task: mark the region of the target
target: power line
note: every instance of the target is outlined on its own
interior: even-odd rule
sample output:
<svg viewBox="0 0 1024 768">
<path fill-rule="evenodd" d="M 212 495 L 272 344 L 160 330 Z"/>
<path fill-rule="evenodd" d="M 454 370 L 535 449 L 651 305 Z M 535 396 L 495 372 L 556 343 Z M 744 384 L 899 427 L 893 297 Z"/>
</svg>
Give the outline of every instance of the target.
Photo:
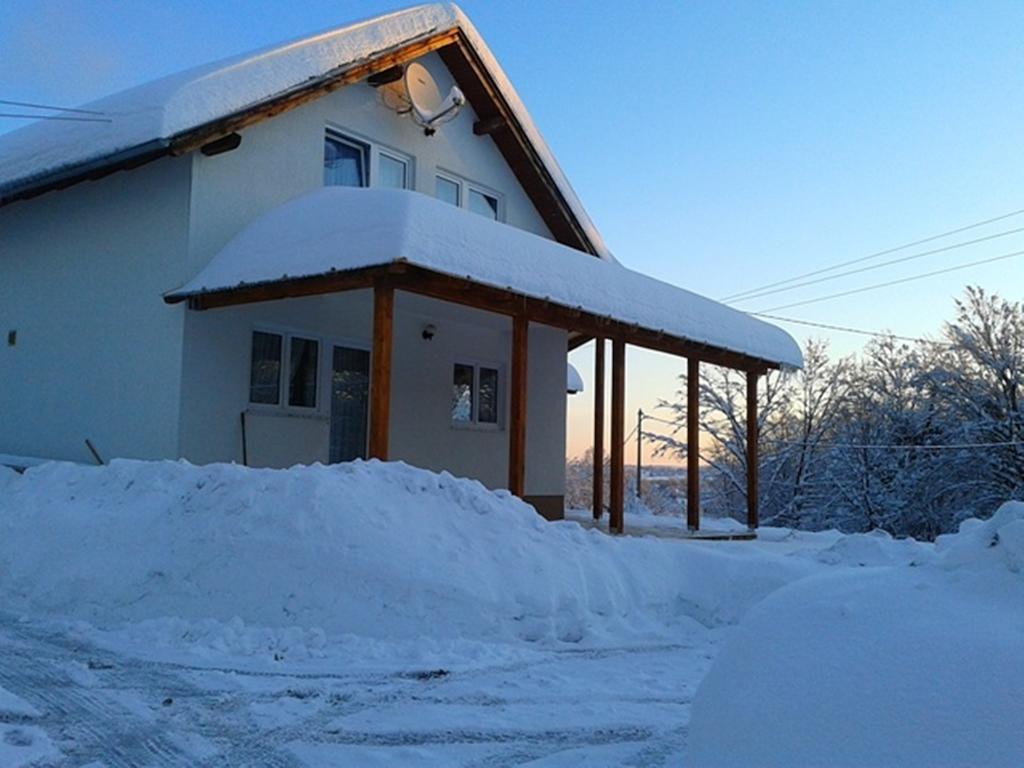
<svg viewBox="0 0 1024 768">
<path fill-rule="evenodd" d="M 39 120 L 67 121 L 86 122 L 110 123 L 113 121 L 109 118 L 97 118 L 70 116 L 45 115 L 10 113 L 0 113 L 0 118 L 28 119 Z"/>
<path fill-rule="evenodd" d="M 905 283 L 965 269 L 972 267 L 1016 257 L 1024 254 L 1024 250 L 1023 250 L 988 258 L 916 275 L 828 295 L 761 310 L 761 313 L 769 313 L 810 304 L 865 292 L 881 288 Z"/>
<path fill-rule="evenodd" d="M 754 293 L 825 273 L 837 269 L 866 261 L 930 242 L 1016 216 L 1024 213 L 1024 208 L 951 230 L 861 257 L 834 264 L 830 266 L 797 275 L 793 277 L 767 284 L 719 299 L 726 302 L 736 300 Z"/>
<path fill-rule="evenodd" d="M 18 101 L 0 99 L 0 104 L 11 106 L 27 107 L 29 108 L 47 110 L 65 112 L 70 112 L 94 115 L 104 115 L 105 113 L 98 111 L 79 108 L 73 108 Z"/>
<path fill-rule="evenodd" d="M 897 449 L 912 450 L 955 450 L 971 448 L 1024 446 L 1024 441 L 996 441 L 992 442 L 961 443 L 955 444 L 875 444 L 837 443 L 815 443 L 815 447 L 843 449 L 882 449 L 893 450 Z M 803 442 L 772 439 L 766 439 L 762 442 L 796 446 L 807 445 Z"/>
<path fill-rule="evenodd" d="M 761 313 L 750 313 L 751 315 L 780 322 L 792 323 L 825 329 L 884 338 L 890 338 L 913 342 L 933 344 L 943 346 L 951 346 L 945 342 L 934 341 L 926 338 L 905 336 L 886 332 L 865 330 L 846 326 L 836 325 Z"/>
<path fill-rule="evenodd" d="M 763 297 L 845 277 L 941 253 L 1003 237 L 1024 232 L 1024 227 L 1021 227 L 963 242 L 902 257 L 884 262 L 814 279 L 745 296 L 733 301 L 746 301 Z"/>
</svg>

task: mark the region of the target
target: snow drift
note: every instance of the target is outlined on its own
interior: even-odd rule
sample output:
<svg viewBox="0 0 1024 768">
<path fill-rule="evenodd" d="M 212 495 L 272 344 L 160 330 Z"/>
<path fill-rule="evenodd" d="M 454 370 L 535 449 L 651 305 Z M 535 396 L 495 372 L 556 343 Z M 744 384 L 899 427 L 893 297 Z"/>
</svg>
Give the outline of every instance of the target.
<svg viewBox="0 0 1024 768">
<path fill-rule="evenodd" d="M 487 490 L 480 484 L 395 463 L 369 462 L 260 471 L 232 465 L 193 466 L 187 463 L 116 461 L 103 468 L 53 463 L 0 477 L 0 583 L 7 610 L 42 611 L 105 626 L 167 618 L 196 623 L 212 620 L 275 628 L 294 628 L 401 640 L 426 636 L 505 640 L 594 641 L 659 633 L 697 622 L 707 626 L 731 623 L 769 592 L 820 567 L 808 561 L 757 553 L 752 549 L 633 538 L 615 539 L 572 523 L 548 524 L 508 492 Z"/>
<path fill-rule="evenodd" d="M 693 766 L 840 766 L 863 767 L 1019 766 L 1024 755 L 1024 572 L 1024 503 L 1009 503 L 988 521 L 966 520 L 958 534 L 939 538 L 933 558 L 910 557 L 897 566 L 832 571 L 786 587 L 765 599 L 737 627 L 697 692 L 691 722 L 691 757 Z M 858 555 L 879 556 L 878 538 L 859 537 Z M 905 555 L 914 549 L 901 543 Z M 846 537 L 844 548 L 856 539 Z"/>
</svg>

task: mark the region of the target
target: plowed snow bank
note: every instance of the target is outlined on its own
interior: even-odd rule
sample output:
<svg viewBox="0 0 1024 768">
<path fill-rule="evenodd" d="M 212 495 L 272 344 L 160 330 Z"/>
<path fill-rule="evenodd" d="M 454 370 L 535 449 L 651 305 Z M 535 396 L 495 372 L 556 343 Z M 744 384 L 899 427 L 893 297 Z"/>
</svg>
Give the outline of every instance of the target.
<svg viewBox="0 0 1024 768">
<path fill-rule="evenodd" d="M 7 607 L 75 617 L 103 626 L 166 617 L 227 622 L 239 616 L 247 625 L 302 628 L 398 639 L 424 636 L 566 641 L 601 640 L 661 632 L 695 621 L 708 625 L 731 623 L 769 592 L 820 567 L 804 559 L 775 556 L 744 546 L 609 537 L 571 523 L 549 524 L 509 493 L 489 491 L 478 483 L 391 463 L 368 462 L 259 471 L 232 465 L 194 466 L 186 463 L 116 461 L 105 467 L 52 464 L 0 476 L 0 582 Z"/>
</svg>

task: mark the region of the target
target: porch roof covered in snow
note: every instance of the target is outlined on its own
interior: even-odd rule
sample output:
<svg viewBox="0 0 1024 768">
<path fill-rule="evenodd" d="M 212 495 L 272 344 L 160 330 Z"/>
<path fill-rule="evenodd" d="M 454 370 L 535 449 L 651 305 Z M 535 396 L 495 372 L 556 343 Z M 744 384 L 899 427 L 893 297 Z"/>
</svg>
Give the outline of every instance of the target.
<svg viewBox="0 0 1024 768">
<path fill-rule="evenodd" d="M 328 187 L 300 196 L 266 213 L 231 240 L 192 281 L 164 296 L 169 304 L 187 300 L 194 310 L 366 288 L 385 282 L 395 288 L 550 325 L 587 337 L 620 338 L 627 343 L 759 374 L 770 368 L 801 366 L 800 348 L 785 331 L 715 301 L 519 229 L 489 220 L 419 193 L 395 190 Z"/>
</svg>

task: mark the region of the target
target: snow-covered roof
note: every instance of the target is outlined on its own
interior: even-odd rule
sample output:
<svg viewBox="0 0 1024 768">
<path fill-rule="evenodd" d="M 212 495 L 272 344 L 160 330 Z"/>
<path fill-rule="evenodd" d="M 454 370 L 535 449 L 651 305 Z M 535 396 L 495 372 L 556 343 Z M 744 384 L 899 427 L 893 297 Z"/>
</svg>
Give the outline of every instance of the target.
<svg viewBox="0 0 1024 768">
<path fill-rule="evenodd" d="M 798 367 L 803 364 L 799 346 L 785 331 L 718 302 L 525 231 L 499 223 L 417 192 L 370 188 L 325 187 L 293 199 L 264 214 L 231 240 L 195 278 L 165 298 L 173 301 L 195 295 L 284 280 L 330 274 L 402 262 L 444 274 L 633 325 L 643 329 L 745 355 L 782 366 Z"/>
<path fill-rule="evenodd" d="M 427 37 L 458 30 L 487 70 L 597 255 L 611 260 L 610 253 L 519 97 L 498 62 L 465 14 L 453 3 L 439 3 L 413 7 L 176 73 L 80 106 L 101 113 L 111 122 L 82 122 L 40 121 L 0 136 L 0 200 L 71 170 L 158 151 L 176 138 L 225 117 L 270 100 Z"/>
</svg>

